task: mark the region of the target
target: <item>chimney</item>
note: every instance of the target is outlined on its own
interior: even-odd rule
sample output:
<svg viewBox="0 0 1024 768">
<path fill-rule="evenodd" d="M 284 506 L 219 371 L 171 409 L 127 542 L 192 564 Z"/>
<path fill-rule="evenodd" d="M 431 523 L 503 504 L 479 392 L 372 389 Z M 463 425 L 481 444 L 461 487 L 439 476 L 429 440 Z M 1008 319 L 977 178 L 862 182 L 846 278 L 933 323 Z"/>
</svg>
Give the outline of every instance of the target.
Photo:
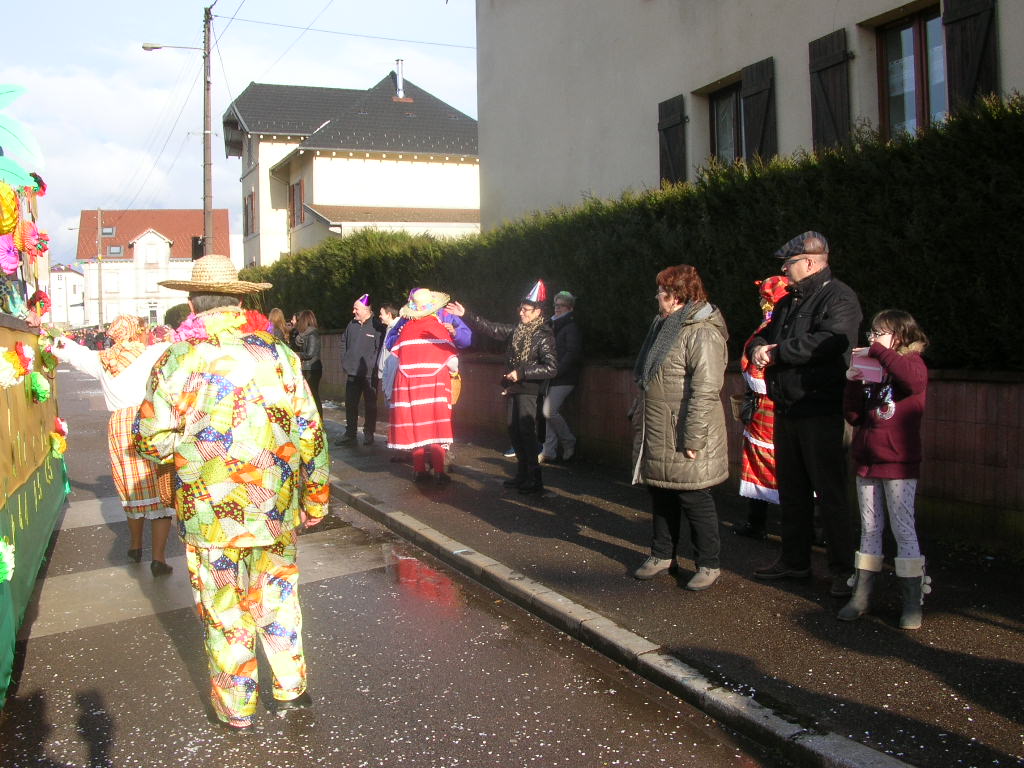
<svg viewBox="0 0 1024 768">
<path fill-rule="evenodd" d="M 405 98 L 404 88 L 403 67 L 403 59 L 396 59 L 396 98 L 400 100 Z"/>
</svg>

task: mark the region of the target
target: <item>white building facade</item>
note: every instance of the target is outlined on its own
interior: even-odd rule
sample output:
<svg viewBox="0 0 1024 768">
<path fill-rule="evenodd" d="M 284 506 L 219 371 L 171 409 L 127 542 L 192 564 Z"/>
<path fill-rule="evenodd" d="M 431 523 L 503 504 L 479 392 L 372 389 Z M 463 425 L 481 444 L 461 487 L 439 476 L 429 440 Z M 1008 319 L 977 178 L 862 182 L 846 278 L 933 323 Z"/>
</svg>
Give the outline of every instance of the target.
<svg viewBox="0 0 1024 768">
<path fill-rule="evenodd" d="M 52 303 L 47 321 L 62 328 L 69 329 L 85 326 L 85 277 L 76 267 L 61 264 L 50 267 L 48 292 Z"/>
<path fill-rule="evenodd" d="M 484 231 L 533 211 L 574 204 L 589 196 L 616 198 L 625 191 L 658 188 L 663 181 L 693 180 L 713 156 L 728 162 L 737 158 L 792 153 L 842 141 L 860 122 L 872 125 L 886 135 L 927 125 L 973 94 L 1024 89 L 1024 3 L 1019 0 L 957 0 L 900 2 L 885 0 L 754 2 L 747 0 L 561 0 L 557 3 L 477 0 L 479 128 L 482 227 Z"/>
<path fill-rule="evenodd" d="M 231 104 L 223 119 L 226 154 L 242 159 L 244 265 L 269 265 L 287 254 L 310 248 L 329 237 L 342 236 L 366 227 L 452 237 L 479 232 L 479 161 L 476 142 L 476 121 L 393 73 L 366 91 L 252 84 Z"/>
</svg>

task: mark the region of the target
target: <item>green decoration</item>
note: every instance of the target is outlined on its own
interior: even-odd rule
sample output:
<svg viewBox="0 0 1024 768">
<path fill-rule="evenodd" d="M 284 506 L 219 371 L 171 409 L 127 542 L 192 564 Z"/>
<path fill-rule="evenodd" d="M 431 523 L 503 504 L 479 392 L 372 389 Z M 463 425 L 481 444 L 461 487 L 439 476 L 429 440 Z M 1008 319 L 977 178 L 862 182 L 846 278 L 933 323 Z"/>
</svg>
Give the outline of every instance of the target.
<svg viewBox="0 0 1024 768">
<path fill-rule="evenodd" d="M 45 402 L 50 398 L 51 390 L 49 382 L 42 373 L 33 371 L 30 375 L 32 398 L 34 402 L 41 403 Z"/>
<path fill-rule="evenodd" d="M 15 549 L 13 545 L 4 540 L 0 540 L 0 583 L 10 581 L 13 575 L 15 564 Z"/>
</svg>

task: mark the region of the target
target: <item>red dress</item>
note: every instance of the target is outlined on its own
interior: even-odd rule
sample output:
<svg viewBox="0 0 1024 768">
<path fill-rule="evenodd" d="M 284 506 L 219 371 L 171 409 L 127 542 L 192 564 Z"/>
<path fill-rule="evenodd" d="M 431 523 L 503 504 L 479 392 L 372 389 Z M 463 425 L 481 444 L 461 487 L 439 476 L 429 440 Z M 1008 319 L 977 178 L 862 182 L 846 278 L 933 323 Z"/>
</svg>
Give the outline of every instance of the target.
<svg viewBox="0 0 1024 768">
<path fill-rule="evenodd" d="M 451 376 L 447 362 L 457 354 L 450 334 L 434 314 L 412 319 L 404 325 L 392 350 L 398 361 L 398 367 L 392 395 L 388 446 L 395 449 L 408 450 L 432 444 L 449 444 L 453 442 L 451 422 Z"/>
<path fill-rule="evenodd" d="M 779 504 L 774 442 L 775 403 L 766 395 L 765 371 L 751 363 L 747 357 L 745 345 L 740 364 L 746 384 L 751 389 L 761 395 L 758 407 L 750 423 L 745 425 L 740 484 L 740 496 L 762 500 L 775 504 Z M 766 326 L 767 320 L 750 338 L 754 337 Z"/>
</svg>

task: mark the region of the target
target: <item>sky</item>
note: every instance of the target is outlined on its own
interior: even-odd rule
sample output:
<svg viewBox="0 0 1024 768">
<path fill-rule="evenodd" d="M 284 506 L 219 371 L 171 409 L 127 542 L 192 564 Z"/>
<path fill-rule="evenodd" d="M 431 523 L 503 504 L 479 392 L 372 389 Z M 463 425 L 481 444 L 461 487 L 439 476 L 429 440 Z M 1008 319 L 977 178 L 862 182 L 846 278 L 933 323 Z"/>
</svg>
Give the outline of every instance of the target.
<svg viewBox="0 0 1024 768">
<path fill-rule="evenodd" d="M 135 0 L 56 0 L 20 5 L 15 13 L 25 19 L 23 35 L 8 25 L 0 66 L 0 84 L 20 85 L 27 91 L 4 111 L 29 128 L 42 149 L 44 166 L 25 170 L 39 172 L 49 189 L 40 201 L 39 224 L 51 236 L 51 263 L 74 263 L 80 211 L 97 209 L 202 208 L 202 42 L 203 10 L 212 0 Z M 213 5 L 213 41 L 211 59 L 213 147 L 213 207 L 228 208 L 234 256 L 241 254 L 241 158 L 225 158 L 221 118 L 231 102 L 252 82 L 361 89 L 372 87 L 395 68 L 395 59 L 403 59 L 405 78 L 476 119 L 475 0 L 291 0 L 288 4 L 267 0 L 217 0 Z M 143 51 L 143 42 L 198 48 Z"/>
</svg>

